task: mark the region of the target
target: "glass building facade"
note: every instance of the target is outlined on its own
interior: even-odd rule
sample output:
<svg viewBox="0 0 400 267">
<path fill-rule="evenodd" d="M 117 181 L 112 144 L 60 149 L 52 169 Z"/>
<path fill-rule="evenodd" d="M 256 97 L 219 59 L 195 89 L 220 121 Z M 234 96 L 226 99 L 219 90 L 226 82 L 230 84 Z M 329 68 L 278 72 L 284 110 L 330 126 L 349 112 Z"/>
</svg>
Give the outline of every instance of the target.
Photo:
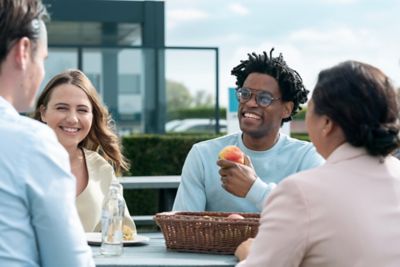
<svg viewBox="0 0 400 267">
<path fill-rule="evenodd" d="M 51 20 L 48 24 L 49 57 L 46 63 L 46 76 L 43 82 L 42 87 L 55 75 L 66 69 L 73 68 L 81 69 L 91 80 L 111 113 L 120 134 L 141 133 L 161 133 L 165 132 L 166 114 L 166 68 L 171 69 L 176 68 L 172 60 L 167 64 L 165 60 L 180 51 L 187 54 L 189 50 L 205 50 L 210 61 L 208 65 L 216 68 L 210 68 L 203 78 L 211 81 L 211 85 L 216 93 L 215 98 L 218 111 L 218 48 L 192 48 L 165 47 L 165 17 L 164 2 L 160 1 L 129 1 L 107 0 L 44 0 L 51 15 Z M 187 70 L 190 66 L 181 66 Z"/>
</svg>

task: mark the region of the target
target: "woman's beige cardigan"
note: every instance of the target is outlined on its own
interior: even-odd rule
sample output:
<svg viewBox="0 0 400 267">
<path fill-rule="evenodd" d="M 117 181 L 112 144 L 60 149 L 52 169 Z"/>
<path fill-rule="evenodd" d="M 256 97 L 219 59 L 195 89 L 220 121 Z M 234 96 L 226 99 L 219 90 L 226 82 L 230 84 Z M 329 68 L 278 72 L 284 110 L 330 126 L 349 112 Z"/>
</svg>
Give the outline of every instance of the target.
<svg viewBox="0 0 400 267">
<path fill-rule="evenodd" d="M 76 202 L 78 213 L 85 232 L 97 232 L 101 231 L 101 214 L 103 201 L 108 192 L 112 180 L 116 178 L 112 166 L 100 155 L 97 152 L 84 149 L 84 153 L 88 172 L 88 185 L 81 194 L 77 197 Z M 135 236 L 136 232 L 136 228 L 132 219 L 126 205 L 124 220 L 124 224 L 132 229 Z"/>
</svg>

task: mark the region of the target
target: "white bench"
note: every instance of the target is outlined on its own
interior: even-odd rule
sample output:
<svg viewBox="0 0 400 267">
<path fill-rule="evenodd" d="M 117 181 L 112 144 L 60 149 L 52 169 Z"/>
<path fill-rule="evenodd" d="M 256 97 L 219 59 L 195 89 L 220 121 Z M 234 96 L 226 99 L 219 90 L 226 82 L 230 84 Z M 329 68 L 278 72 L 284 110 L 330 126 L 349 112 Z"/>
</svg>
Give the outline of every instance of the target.
<svg viewBox="0 0 400 267">
<path fill-rule="evenodd" d="M 119 180 L 122 185 L 124 189 L 167 189 L 172 188 L 176 189 L 179 186 L 181 178 L 179 175 L 171 175 L 167 176 L 129 176 L 121 177 Z"/>
<path fill-rule="evenodd" d="M 122 185 L 124 189 L 161 189 L 160 203 L 160 208 L 164 210 L 171 210 L 175 196 L 175 189 L 177 189 L 180 183 L 181 179 L 180 175 L 169 175 L 167 176 L 130 176 L 120 177 L 119 180 Z M 138 216 L 132 216 L 134 221 L 138 225 L 154 225 L 153 215 L 140 215 Z"/>
<path fill-rule="evenodd" d="M 133 220 L 137 226 L 148 225 L 154 225 L 155 223 L 155 221 L 153 219 L 153 215 L 140 215 L 136 216 L 131 216 Z"/>
</svg>

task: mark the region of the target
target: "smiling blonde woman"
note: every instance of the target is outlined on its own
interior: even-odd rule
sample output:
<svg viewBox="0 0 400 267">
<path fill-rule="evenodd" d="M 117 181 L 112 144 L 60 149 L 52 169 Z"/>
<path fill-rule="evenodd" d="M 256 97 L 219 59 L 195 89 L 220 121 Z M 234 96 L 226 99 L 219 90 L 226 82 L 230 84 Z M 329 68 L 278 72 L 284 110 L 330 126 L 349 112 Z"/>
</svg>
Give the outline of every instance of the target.
<svg viewBox="0 0 400 267">
<path fill-rule="evenodd" d="M 128 169 L 128 164 L 122 154 L 119 141 L 111 126 L 112 121 L 107 109 L 101 102 L 95 88 L 83 72 L 76 70 L 68 70 L 57 75 L 48 83 L 38 99 L 33 117 L 52 128 L 60 142 L 69 153 L 72 172 L 76 177 L 77 183 L 76 202 L 79 215 L 84 228 L 86 232 L 101 231 L 101 212 L 103 199 L 107 193 L 112 180 L 116 180 L 115 171 L 118 175 L 122 169 Z M 136 234 L 136 227 L 126 207 L 124 224 Z"/>
</svg>

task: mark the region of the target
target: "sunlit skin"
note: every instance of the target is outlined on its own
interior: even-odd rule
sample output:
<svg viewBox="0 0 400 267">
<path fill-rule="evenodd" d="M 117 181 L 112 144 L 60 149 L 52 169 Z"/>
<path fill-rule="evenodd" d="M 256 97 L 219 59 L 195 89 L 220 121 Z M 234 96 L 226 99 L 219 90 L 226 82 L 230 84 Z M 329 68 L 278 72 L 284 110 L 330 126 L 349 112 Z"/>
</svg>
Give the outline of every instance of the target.
<svg viewBox="0 0 400 267">
<path fill-rule="evenodd" d="M 53 89 L 47 107 L 41 107 L 41 120 L 54 130 L 60 143 L 63 145 L 70 155 L 71 167 L 73 173 L 77 179 L 77 194 L 83 191 L 87 184 L 88 175 L 84 159 L 83 152 L 78 146 L 81 141 L 87 136 L 92 126 L 93 116 L 92 109 L 92 105 L 87 95 L 82 89 L 70 84 L 62 84 Z"/>
<path fill-rule="evenodd" d="M 240 244 L 236 249 L 234 255 L 239 259 L 237 260 L 242 261 L 247 258 L 247 257 L 249 253 L 253 242 L 254 242 L 254 238 L 250 238 Z"/>
<path fill-rule="evenodd" d="M 308 101 L 307 110 L 305 121 L 307 129 L 308 134 L 310 139 L 313 143 L 317 151 L 322 155 L 321 150 L 321 136 L 323 129 L 323 124 L 321 116 L 318 116 L 318 115 L 314 113 L 314 104 L 312 100 Z"/>
<path fill-rule="evenodd" d="M 37 92 L 45 74 L 44 66 L 44 62 L 48 55 L 47 42 L 47 34 L 46 27 L 42 21 L 40 21 L 40 32 L 37 40 L 32 40 L 26 37 L 22 37 L 14 42 L 9 51 L 5 60 L 1 64 L 1 73 L 0 80 L 1 90 L 0 95 L 15 107 L 16 110 L 20 112 L 25 112 L 32 106 Z"/>
<path fill-rule="evenodd" d="M 243 133 L 243 143 L 250 149 L 258 151 L 262 151 L 268 149 L 273 146 L 279 137 L 279 132 L 282 119 L 290 116 L 293 106 L 293 102 L 284 102 L 280 100 L 273 101 L 272 104 L 267 107 L 262 107 L 257 104 L 254 95 L 252 95 L 251 99 L 243 103 L 239 103 L 238 116 L 240 127 Z M 254 73 L 250 73 L 242 86 L 258 91 L 264 91 L 269 93 L 274 98 L 282 98 L 278 83 L 273 77 L 266 74 Z"/>
<path fill-rule="evenodd" d="M 41 28 L 40 34 L 35 44 L 31 43 L 32 48 L 31 63 L 27 68 L 27 72 L 29 69 L 29 79 L 26 85 L 27 88 L 30 88 L 30 90 L 25 92 L 27 93 L 26 98 L 28 101 L 27 106 L 29 107 L 33 106 L 34 100 L 35 100 L 35 96 L 45 75 L 44 62 L 48 55 L 47 40 L 47 32 L 45 24 L 40 20 Z"/>
<path fill-rule="evenodd" d="M 308 102 L 308 106 L 305 120 L 308 132 L 310 139 L 318 152 L 323 158 L 327 159 L 332 152 L 339 146 L 345 142 L 345 137 L 343 132 L 339 125 L 334 122 L 328 117 L 324 115 L 319 115 L 315 113 L 314 108 L 314 102 L 312 99 Z"/>
</svg>

